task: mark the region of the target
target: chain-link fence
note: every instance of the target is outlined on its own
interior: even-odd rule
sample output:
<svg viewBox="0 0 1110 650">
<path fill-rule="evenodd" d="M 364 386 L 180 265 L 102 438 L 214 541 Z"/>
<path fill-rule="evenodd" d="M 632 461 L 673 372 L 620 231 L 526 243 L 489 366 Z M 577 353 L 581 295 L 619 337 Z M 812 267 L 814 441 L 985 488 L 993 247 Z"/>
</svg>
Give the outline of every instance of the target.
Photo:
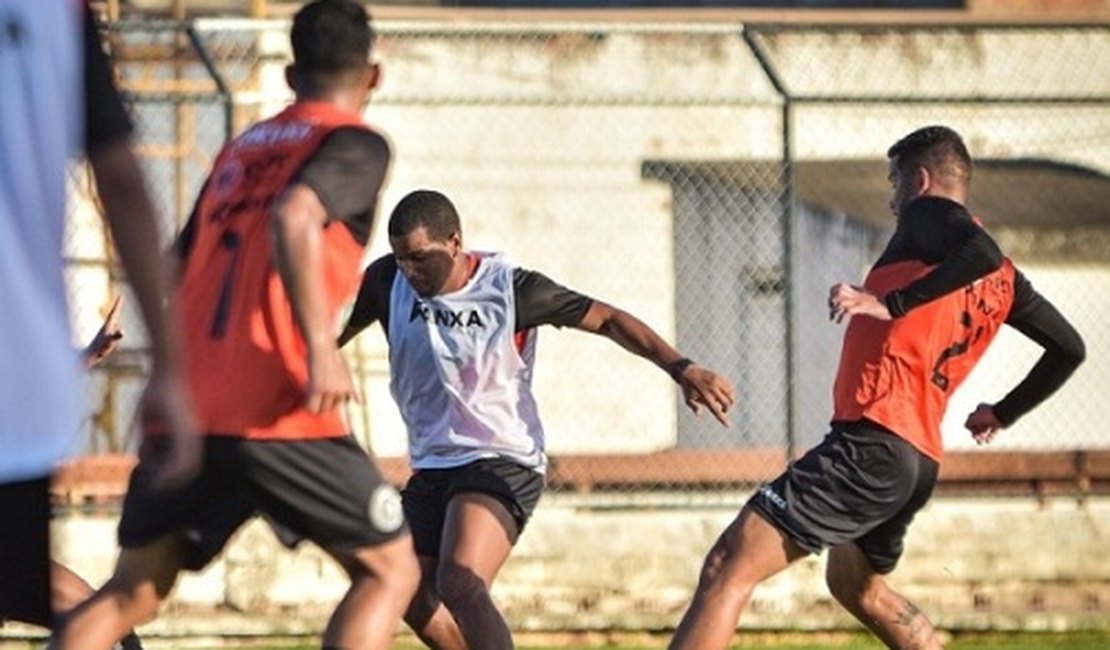
<svg viewBox="0 0 1110 650">
<path fill-rule="evenodd" d="M 552 486 L 577 488 L 747 485 L 778 473 L 786 458 L 816 442 L 828 428 L 831 386 L 844 327 L 828 323 L 824 295 L 835 281 L 860 281 L 892 230 L 885 151 L 897 138 L 926 123 L 946 123 L 963 133 L 977 161 L 970 204 L 1039 289 L 1071 318 L 1087 339 L 1090 360 L 1056 397 L 1006 433 L 996 448 L 1025 451 L 1110 448 L 1107 371 L 1110 253 L 1110 28 L 1103 26 L 830 26 L 382 22 L 377 50 L 386 79 L 365 115 L 392 138 L 397 156 L 383 207 L 420 186 L 441 189 L 459 205 L 468 247 L 505 251 L 513 261 L 639 316 L 691 357 L 731 377 L 741 397 L 730 429 L 689 413 L 666 374 L 599 337 L 555 329 L 541 332 L 535 382 L 553 459 Z M 288 61 L 287 22 L 200 19 L 187 25 L 120 24 L 112 27 L 123 80 L 133 99 L 141 147 L 164 214 L 180 224 L 226 131 L 274 111 L 290 98 L 281 74 Z M 381 457 L 403 457 L 405 432 L 389 396 L 384 336 L 375 327 L 350 345 L 350 357 L 367 399 L 351 414 L 358 434 Z M 956 451 L 971 446 L 958 425 L 976 402 L 997 400 L 1031 367 L 1039 349 L 1007 332 L 953 401 L 945 427 L 947 442 Z M 127 444 L 125 413 L 134 399 L 136 357 L 123 355 L 100 374 L 132 388 L 94 391 L 118 417 L 95 417 L 89 448 Z M 81 331 L 95 330 L 95 306 L 106 302 L 108 280 L 80 280 L 74 295 Z M 80 232 L 70 240 L 104 277 L 105 242 Z M 385 253 L 385 237 L 377 233 L 369 254 Z M 129 336 L 131 350 L 142 350 L 142 340 Z"/>
</svg>

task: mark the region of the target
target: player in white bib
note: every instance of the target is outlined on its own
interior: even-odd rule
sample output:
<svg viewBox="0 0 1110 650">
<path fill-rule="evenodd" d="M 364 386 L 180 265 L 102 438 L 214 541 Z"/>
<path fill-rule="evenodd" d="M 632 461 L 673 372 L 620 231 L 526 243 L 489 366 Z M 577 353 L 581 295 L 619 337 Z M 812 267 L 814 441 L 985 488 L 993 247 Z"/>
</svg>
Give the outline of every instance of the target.
<svg viewBox="0 0 1110 650">
<path fill-rule="evenodd" d="M 556 284 L 542 274 L 513 266 L 498 255 L 464 250 L 458 213 L 448 198 L 438 192 L 423 190 L 408 194 L 395 208 L 387 228 L 393 253 L 374 261 L 365 273 L 359 296 L 341 339 L 343 344 L 376 320 L 382 322 L 390 349 L 391 389 L 407 427 L 413 474 L 403 492 L 403 503 L 422 570 L 421 586 L 404 618 L 428 646 L 445 650 L 465 649 L 500 650 L 514 647 L 509 628 L 489 596 L 491 586 L 541 496 L 547 460 L 543 433 L 531 387 L 536 328 L 544 324 L 574 328 L 603 335 L 668 372 L 681 387 L 687 404 L 696 413 L 705 407 L 725 426 L 735 397 L 730 381 L 682 356 L 647 325 L 626 312 Z"/>
</svg>

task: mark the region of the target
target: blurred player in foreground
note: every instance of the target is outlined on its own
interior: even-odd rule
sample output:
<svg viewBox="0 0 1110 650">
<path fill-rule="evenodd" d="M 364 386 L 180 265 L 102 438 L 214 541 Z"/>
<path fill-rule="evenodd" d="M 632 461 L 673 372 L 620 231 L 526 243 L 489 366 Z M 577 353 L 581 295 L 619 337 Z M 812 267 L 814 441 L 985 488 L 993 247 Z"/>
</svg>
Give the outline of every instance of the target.
<svg viewBox="0 0 1110 650">
<path fill-rule="evenodd" d="M 734 399 L 733 388 L 725 378 L 686 359 L 648 326 L 624 311 L 562 287 L 538 272 L 517 268 L 497 255 L 466 251 L 456 209 L 446 196 L 426 189 L 409 194 L 395 207 L 388 226 L 392 252 L 369 265 L 341 344 L 375 321 L 381 322 L 388 341 L 393 393 L 408 429 L 413 474 L 402 494 L 422 572 L 421 587 L 404 619 L 431 648 L 498 650 L 514 647 L 508 626 L 490 598 L 490 587 L 542 495 L 547 460 L 543 433 L 531 387 L 537 327 L 547 324 L 604 335 L 631 352 L 654 362 L 680 385 L 688 405 L 695 413 L 706 407 L 724 426 Z"/>
<path fill-rule="evenodd" d="M 128 629 L 154 616 L 182 569 L 199 570 L 208 564 L 243 523 L 257 514 L 264 515 L 283 543 L 291 547 L 308 538 L 341 564 L 352 582 L 323 632 L 324 648 L 386 649 L 418 583 L 419 571 L 397 494 L 351 437 L 341 407 L 357 395 L 336 343 L 340 307 L 358 291 L 360 262 L 391 156 L 387 141 L 363 122 L 360 113 L 379 77 L 378 67 L 370 62 L 373 34 L 362 5 L 342 0 L 320 0 L 303 6 L 294 17 L 291 36 L 294 59 L 286 74 L 297 100 L 277 116 L 254 125 L 225 146 L 216 161 L 177 245 L 183 267 L 176 298 L 184 321 L 187 380 L 204 438 L 204 461 L 199 477 L 181 489 L 160 491 L 150 480 L 163 452 L 156 436 L 148 436 L 131 479 L 118 532 L 122 549 L 113 578 L 71 616 L 62 640 L 65 647 L 83 650 L 107 648 Z"/>
<path fill-rule="evenodd" d="M 964 424 L 978 443 L 984 444 L 1058 389 L 1085 358 L 1085 349 L 1079 334 L 1012 264 L 964 207 L 973 165 L 961 137 L 948 127 L 921 128 L 892 145 L 888 153 L 897 229 L 862 287 L 840 283 L 831 288 L 828 304 L 830 318 L 838 323 L 849 316 L 835 385 L 832 429 L 823 442 L 757 492 L 716 542 L 705 561 L 693 600 L 673 638 L 671 649 L 706 650 L 726 648 L 755 586 L 804 556 L 829 548 L 826 582 L 835 598 L 889 647 L 937 649 L 942 646 L 929 619 L 884 580 L 900 560 L 907 526 L 931 496 L 943 452 L 940 427 L 948 399 L 976 364 L 1004 322 L 1045 348 L 1040 360 L 1010 393 L 996 404 L 980 404 Z"/>
<path fill-rule="evenodd" d="M 94 593 L 93 587 L 73 571 L 56 560 L 50 560 L 51 601 L 54 617 L 63 616 Z M 86 365 L 90 368 L 100 363 L 113 352 L 122 336 L 118 320 L 121 299 L 117 297 L 100 329 L 82 352 Z M 142 650 L 141 640 L 132 631 L 117 644 L 117 650 Z M 44 621 L 36 620 L 21 621 L 52 629 L 54 624 L 54 619 Z"/>
<path fill-rule="evenodd" d="M 61 255 L 66 209 L 66 175 L 71 156 L 85 150 L 104 209 L 104 215 L 148 330 L 152 357 L 151 374 L 140 404 L 144 420 L 160 422 L 173 444 L 158 478 L 170 484 L 186 479 L 196 469 L 196 438 L 183 397 L 176 342 L 163 306 L 163 289 L 167 285 L 155 217 L 140 168 L 130 146 L 131 125 L 111 79 L 107 61 L 87 7 L 70 0 L 0 0 L 0 193 L 0 331 L 6 344 L 0 347 L 0 523 L 0 617 L 51 627 L 53 623 L 49 552 L 50 476 L 71 443 L 73 426 L 84 414 L 80 361 L 72 351 Z"/>
</svg>

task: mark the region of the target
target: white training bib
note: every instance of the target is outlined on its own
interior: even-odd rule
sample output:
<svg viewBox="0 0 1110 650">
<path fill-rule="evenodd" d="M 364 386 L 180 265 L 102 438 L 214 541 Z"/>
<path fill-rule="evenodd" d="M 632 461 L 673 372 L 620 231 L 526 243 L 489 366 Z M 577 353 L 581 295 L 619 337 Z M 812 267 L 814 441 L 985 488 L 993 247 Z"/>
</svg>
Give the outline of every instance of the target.
<svg viewBox="0 0 1110 650">
<path fill-rule="evenodd" d="M 546 467 L 543 432 L 531 388 L 536 332 L 530 329 L 519 352 L 515 340 L 515 299 L 513 285 L 514 267 L 495 255 L 482 254 L 476 273 L 460 291 L 427 299 L 419 297 L 399 270 L 391 288 L 388 337 L 390 347 L 391 389 L 408 429 L 411 463 L 414 470 L 456 467 L 482 458 L 507 457 L 542 472 Z"/>
</svg>

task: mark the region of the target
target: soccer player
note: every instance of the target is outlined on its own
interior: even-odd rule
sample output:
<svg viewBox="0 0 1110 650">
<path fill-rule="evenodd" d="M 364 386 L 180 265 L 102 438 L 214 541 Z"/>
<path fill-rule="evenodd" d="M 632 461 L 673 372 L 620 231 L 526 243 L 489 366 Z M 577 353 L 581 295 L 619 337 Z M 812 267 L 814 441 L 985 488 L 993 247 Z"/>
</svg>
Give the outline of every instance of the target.
<svg viewBox="0 0 1110 650">
<path fill-rule="evenodd" d="M 466 251 L 458 214 L 447 196 L 423 189 L 407 195 L 394 209 L 387 228 L 393 253 L 374 261 L 365 272 L 359 296 L 340 340 L 343 344 L 374 321 L 381 321 L 388 341 L 392 391 L 408 430 L 412 475 L 403 492 L 403 502 L 422 572 L 421 587 L 404 619 L 431 648 L 499 650 L 514 647 L 508 626 L 490 598 L 490 588 L 541 496 L 547 460 L 543 433 L 531 387 L 537 327 L 547 324 L 574 328 L 606 336 L 629 351 L 652 361 L 681 385 L 687 405 L 696 413 L 705 407 L 725 426 L 735 395 L 727 379 L 685 358 L 644 323 L 626 312 L 563 287 L 539 273 L 514 266 L 498 255 Z"/>
<path fill-rule="evenodd" d="M 322 0 L 306 4 L 294 16 L 291 37 L 294 59 L 286 74 L 297 100 L 277 116 L 254 125 L 226 145 L 217 158 L 177 245 L 183 265 L 176 298 L 184 322 L 187 383 L 204 436 L 204 460 L 199 477 L 181 489 L 161 491 L 150 480 L 162 457 L 158 436 L 147 436 L 131 479 L 118 531 L 122 549 L 113 578 L 69 618 L 61 645 L 82 650 L 107 648 L 128 629 L 153 617 L 182 569 L 198 570 L 207 565 L 243 523 L 260 512 L 288 547 L 308 539 L 333 556 L 352 581 L 323 632 L 323 647 L 353 650 L 386 648 L 418 583 L 419 571 L 397 494 L 350 435 L 340 407 L 357 394 L 337 347 L 340 307 L 357 293 L 361 258 L 391 155 L 386 139 L 363 122 L 360 112 L 380 76 L 370 58 L 373 35 L 365 9 L 347 0 Z"/>
<path fill-rule="evenodd" d="M 105 210 L 105 217 L 138 302 L 149 335 L 152 357 L 151 375 L 140 404 L 145 421 L 157 421 L 167 431 L 170 451 L 158 477 L 169 485 L 183 480 L 195 470 L 198 450 L 179 378 L 178 345 L 163 306 L 165 279 L 154 211 L 130 143 L 131 125 L 111 78 L 88 8 L 70 0 L 0 0 L 0 189 L 0 334 L 6 344 L 0 347 L 0 522 L 0 608 L 0 617 L 49 627 L 53 625 L 49 552 L 50 476 L 71 443 L 72 426 L 82 418 L 81 363 L 71 346 L 61 254 L 66 208 L 66 170 L 70 157 L 84 148 Z"/>
<path fill-rule="evenodd" d="M 672 640 L 671 649 L 711 650 L 727 646 L 755 586 L 806 555 L 830 548 L 826 580 L 834 597 L 888 646 L 900 648 L 938 648 L 942 646 L 928 618 L 885 581 L 903 553 L 903 538 L 912 519 L 930 497 L 943 453 L 940 426 L 948 399 L 980 359 L 1004 322 L 1045 348 L 1040 360 L 1011 392 L 996 404 L 980 404 L 964 423 L 978 444 L 986 443 L 1058 389 L 1085 358 L 1082 338 L 1049 301 L 1039 295 L 964 207 L 973 162 L 959 134 L 943 126 L 929 126 L 908 134 L 889 149 L 889 178 L 893 188 L 891 207 L 897 218 L 896 231 L 861 287 L 842 283 L 833 286 L 828 299 L 829 317 L 837 322 L 849 316 L 835 386 L 831 434 L 772 482 L 759 490 L 725 530 L 707 556 L 693 600 Z"/>
</svg>

